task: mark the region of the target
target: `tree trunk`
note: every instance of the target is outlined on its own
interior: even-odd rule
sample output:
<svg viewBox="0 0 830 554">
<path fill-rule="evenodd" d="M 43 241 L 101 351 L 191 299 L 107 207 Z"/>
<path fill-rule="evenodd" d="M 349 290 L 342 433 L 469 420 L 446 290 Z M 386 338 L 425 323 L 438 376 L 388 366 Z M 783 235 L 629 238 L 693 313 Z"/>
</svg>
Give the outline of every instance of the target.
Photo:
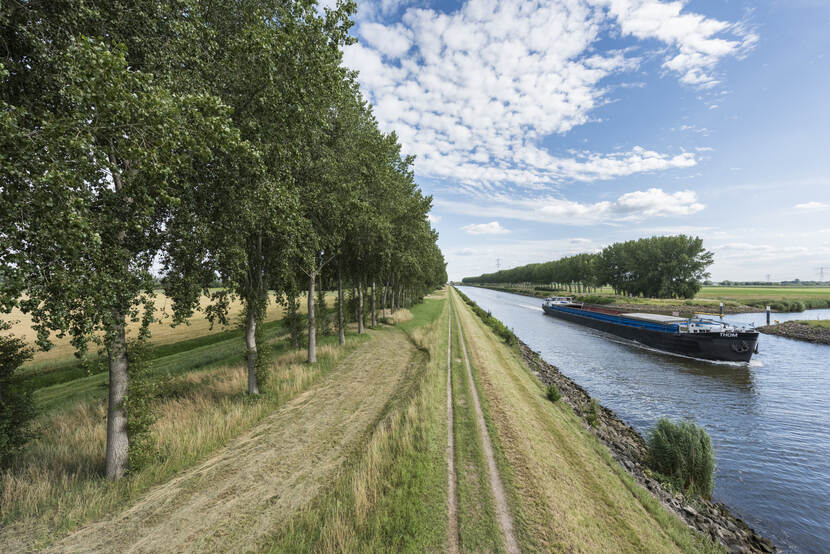
<svg viewBox="0 0 830 554">
<path fill-rule="evenodd" d="M 363 334 L 365 330 L 364 323 L 364 286 L 362 280 L 359 280 L 357 285 L 358 295 L 358 334 Z"/>
<path fill-rule="evenodd" d="M 255 308 L 249 300 L 247 307 L 247 315 L 245 336 L 248 379 L 248 394 L 255 395 L 259 394 L 256 372 L 257 359 L 258 355 L 256 341 L 256 329 L 257 323 L 255 315 Z"/>
<path fill-rule="evenodd" d="M 300 349 L 299 338 L 301 333 L 299 329 L 298 320 L 298 308 L 299 300 L 295 297 L 292 296 L 290 300 L 289 310 L 291 317 L 291 326 L 290 331 L 293 347 L 296 351 Z"/>
<path fill-rule="evenodd" d="M 109 394 L 107 416 L 106 473 L 107 478 L 114 480 L 120 479 L 129 467 L 129 440 L 127 430 L 127 419 L 123 404 L 127 391 L 129 379 L 125 329 L 125 318 L 123 314 L 113 311 L 113 340 L 108 353 L 109 369 Z"/>
<path fill-rule="evenodd" d="M 342 273 L 340 262 L 338 260 L 338 321 L 339 343 L 341 345 L 345 345 L 345 331 L 343 311 L 343 303 L 344 299 L 343 296 Z"/>
<path fill-rule="evenodd" d="M 371 324 L 373 328 L 377 327 L 376 301 L 376 282 L 372 281 L 371 306 Z"/>
<path fill-rule="evenodd" d="M 387 308 L 388 292 L 388 282 L 383 286 L 382 295 L 382 316 L 385 320 L 387 316 L 386 310 Z"/>
<path fill-rule="evenodd" d="M 315 287 L 316 277 L 316 272 L 312 271 L 309 275 L 308 302 L 307 301 L 308 311 L 308 355 L 307 359 L 308 363 L 314 363 L 317 361 L 316 354 L 316 326 L 314 306 Z"/>
<path fill-rule="evenodd" d="M 391 290 L 390 309 L 391 313 L 394 314 L 396 310 L 396 291 L 397 287 L 393 285 Z"/>
</svg>

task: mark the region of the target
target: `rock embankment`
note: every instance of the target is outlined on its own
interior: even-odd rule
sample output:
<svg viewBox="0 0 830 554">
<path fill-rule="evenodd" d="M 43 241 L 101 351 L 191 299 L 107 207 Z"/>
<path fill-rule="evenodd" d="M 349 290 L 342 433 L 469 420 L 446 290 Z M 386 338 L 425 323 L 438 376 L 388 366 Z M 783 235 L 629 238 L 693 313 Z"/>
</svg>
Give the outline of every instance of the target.
<svg viewBox="0 0 830 554">
<path fill-rule="evenodd" d="M 609 449 L 612 455 L 629 473 L 636 481 L 652 493 L 666 507 L 689 525 L 723 545 L 731 553 L 768 553 L 777 550 L 772 542 L 760 536 L 742 520 L 732 515 L 726 506 L 720 503 L 713 503 L 699 498 L 693 500 L 667 490 L 660 482 L 646 474 L 645 462 L 647 450 L 646 442 L 633 427 L 627 425 L 609 409 L 598 405 L 596 427 L 585 424 Z M 563 374 L 554 366 L 542 360 L 539 354 L 533 351 L 524 343 L 520 342 L 521 353 L 528 366 L 544 384 L 554 384 L 562 394 L 562 400 L 568 403 L 577 415 L 584 420 L 592 399 L 584 389 Z"/>
<path fill-rule="evenodd" d="M 757 330 L 764 333 L 781 336 L 788 338 L 816 343 L 823 344 L 830 344 L 830 328 L 813 326 L 800 321 L 789 321 L 780 324 L 758 327 Z"/>
</svg>

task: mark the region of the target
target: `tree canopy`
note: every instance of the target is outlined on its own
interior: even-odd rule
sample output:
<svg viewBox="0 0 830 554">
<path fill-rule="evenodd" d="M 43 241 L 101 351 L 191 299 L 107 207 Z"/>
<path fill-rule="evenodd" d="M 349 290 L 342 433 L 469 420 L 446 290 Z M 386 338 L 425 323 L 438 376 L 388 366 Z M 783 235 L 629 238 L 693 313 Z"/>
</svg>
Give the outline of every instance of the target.
<svg viewBox="0 0 830 554">
<path fill-rule="evenodd" d="M 346 1 L 322 10 L 309 0 L 246 0 L 230 3 L 213 0 L 136 1 L 64 0 L 12 3 L 0 10 L 0 242 L 0 312 L 18 308 L 31 314 L 42 348 L 49 348 L 50 336 L 68 334 L 81 353 L 92 340 L 105 346 L 109 360 L 107 476 L 118 479 L 128 468 L 129 429 L 124 403 L 130 383 L 127 321 L 142 319 L 142 340 L 154 315 L 154 299 L 159 281 L 174 302 L 174 322 L 184 322 L 198 307 L 203 293 L 212 297 L 206 316 L 226 323 L 230 297 L 244 301 L 249 394 L 257 394 L 257 330 L 273 294 L 296 297 L 300 288 L 309 290 L 309 362 L 314 362 L 314 284 L 336 271 L 341 295 L 344 280 L 362 295 L 370 282 L 373 300 L 380 282 L 383 310 L 411 302 L 447 279 L 443 260 L 426 217 L 432 202 L 415 185 L 411 158 L 402 155 L 396 135 L 382 133 L 356 85 L 355 75 L 342 67 L 342 47 L 348 43 L 354 2 Z"/>
<path fill-rule="evenodd" d="M 586 288 L 609 286 L 620 294 L 661 298 L 693 298 L 700 289 L 702 281 L 709 276 L 706 270 L 713 261 L 713 254 L 704 249 L 700 238 L 679 235 L 653 237 L 617 243 L 608 246 L 598 253 L 573 255 L 549 262 L 530 264 L 493 273 L 463 279 L 463 283 L 476 284 L 519 283 L 554 284 L 564 288 Z"/>
</svg>

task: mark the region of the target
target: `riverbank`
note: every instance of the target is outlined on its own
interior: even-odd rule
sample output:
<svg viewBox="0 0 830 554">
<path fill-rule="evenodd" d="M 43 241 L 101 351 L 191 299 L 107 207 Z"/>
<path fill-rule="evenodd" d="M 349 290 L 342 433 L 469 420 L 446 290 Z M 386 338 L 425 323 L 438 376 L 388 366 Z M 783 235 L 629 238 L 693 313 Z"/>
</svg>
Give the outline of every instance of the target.
<svg viewBox="0 0 830 554">
<path fill-rule="evenodd" d="M 766 326 L 758 327 L 757 330 L 764 333 L 814 343 L 830 345 L 830 321 L 815 321 L 795 320 Z"/>
<path fill-rule="evenodd" d="M 499 471 L 504 482 L 508 504 L 520 549 L 526 551 L 624 552 L 725 552 L 727 548 L 679 518 L 627 472 L 567 402 L 550 402 L 545 396 L 545 385 L 525 361 L 516 343 L 493 329 L 499 327 L 468 305 L 455 300 L 456 312 L 461 322 L 472 369 L 472 385 L 477 388 Z"/>
<path fill-rule="evenodd" d="M 541 299 L 553 295 L 570 296 L 576 300 L 588 304 L 596 304 L 632 312 L 644 312 L 668 315 L 678 313 L 683 317 L 690 317 L 697 313 L 718 313 L 721 301 L 696 299 L 690 300 L 642 298 L 627 297 L 616 295 L 604 295 L 570 293 L 563 291 L 552 292 L 518 287 L 504 287 L 477 285 L 464 285 L 522 295 Z M 724 314 L 759 312 L 765 311 L 759 307 L 732 301 L 724 301 Z"/>
<path fill-rule="evenodd" d="M 663 484 L 652 477 L 645 465 L 647 449 L 645 440 L 631 427 L 618 418 L 614 412 L 598 404 L 596 426 L 589 425 L 586 419 L 592 400 L 589 394 L 579 385 L 564 375 L 554 366 L 545 361 L 521 340 L 519 346 L 523 360 L 531 370 L 544 384 L 556 386 L 562 394 L 562 398 L 585 423 L 586 427 L 608 448 L 614 458 L 639 484 L 647 489 L 668 509 L 688 525 L 723 545 L 730 552 L 773 552 L 775 548 L 772 542 L 762 537 L 738 517 L 733 516 L 724 504 L 710 502 L 700 498 L 690 499 L 681 494 L 669 491 Z"/>
</svg>

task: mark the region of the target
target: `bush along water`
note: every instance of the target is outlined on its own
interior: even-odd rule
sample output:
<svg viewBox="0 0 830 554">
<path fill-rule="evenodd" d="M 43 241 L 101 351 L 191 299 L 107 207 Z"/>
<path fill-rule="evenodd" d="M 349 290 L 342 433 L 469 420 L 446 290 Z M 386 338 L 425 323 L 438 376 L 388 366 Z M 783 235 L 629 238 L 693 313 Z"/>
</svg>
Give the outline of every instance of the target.
<svg viewBox="0 0 830 554">
<path fill-rule="evenodd" d="M 556 386 L 551 384 L 547 386 L 546 391 L 546 395 L 547 399 L 554 403 L 558 401 L 561 397 L 561 394 L 559 390 Z"/>
<path fill-rule="evenodd" d="M 675 423 L 666 418 L 660 418 L 650 433 L 648 439 L 648 464 L 658 477 L 688 496 L 700 496 L 707 499 L 711 498 L 714 482 L 715 459 L 711 441 L 705 429 L 689 421 L 682 421 Z"/>
<path fill-rule="evenodd" d="M 518 346 L 518 339 L 514 333 L 499 320 L 495 318 L 488 312 L 486 312 L 464 294 L 456 289 L 456 291 L 460 296 L 472 309 L 476 315 L 510 346 Z"/>
</svg>

